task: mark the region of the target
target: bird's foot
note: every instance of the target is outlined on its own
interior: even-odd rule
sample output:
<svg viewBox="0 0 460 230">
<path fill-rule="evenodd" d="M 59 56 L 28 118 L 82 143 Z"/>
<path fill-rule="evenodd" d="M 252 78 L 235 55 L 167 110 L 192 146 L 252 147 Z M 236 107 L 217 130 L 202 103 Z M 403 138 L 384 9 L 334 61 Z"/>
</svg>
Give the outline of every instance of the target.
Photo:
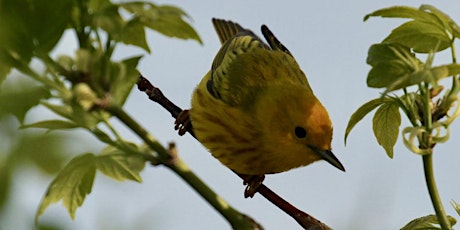
<svg viewBox="0 0 460 230">
<path fill-rule="evenodd" d="M 178 130 L 178 134 L 181 136 L 184 135 L 191 126 L 190 116 L 189 114 L 189 110 L 183 110 L 176 119 L 174 125 L 175 123 L 175 130 Z"/>
<path fill-rule="evenodd" d="M 245 187 L 244 197 L 247 198 L 249 197 L 252 198 L 258 190 L 258 189 L 264 180 L 265 176 L 266 175 L 245 175 L 245 177 L 243 181 L 244 185 L 247 185 L 246 189 Z"/>
</svg>

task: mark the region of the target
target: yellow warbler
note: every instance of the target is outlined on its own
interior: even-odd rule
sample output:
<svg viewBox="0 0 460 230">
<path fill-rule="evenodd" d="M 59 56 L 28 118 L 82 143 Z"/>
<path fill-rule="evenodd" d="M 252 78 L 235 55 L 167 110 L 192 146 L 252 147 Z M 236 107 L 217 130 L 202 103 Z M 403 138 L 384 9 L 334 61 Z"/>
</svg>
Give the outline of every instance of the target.
<svg viewBox="0 0 460 230">
<path fill-rule="evenodd" d="M 268 46 L 251 31 L 243 28 L 239 24 L 219 19 L 213 19 L 214 26 L 223 45 L 213 61 L 211 70 L 204 77 L 193 93 L 192 106 L 188 114 L 196 138 L 222 163 L 239 174 L 261 176 L 265 174 L 278 173 L 309 164 L 323 159 L 344 172 L 344 168 L 331 151 L 332 125 L 327 111 L 313 93 L 305 76 L 292 55 L 264 24 L 261 28 L 262 32 L 268 43 Z M 181 134 L 185 133 L 186 119 L 183 114 L 175 124 Z"/>
</svg>

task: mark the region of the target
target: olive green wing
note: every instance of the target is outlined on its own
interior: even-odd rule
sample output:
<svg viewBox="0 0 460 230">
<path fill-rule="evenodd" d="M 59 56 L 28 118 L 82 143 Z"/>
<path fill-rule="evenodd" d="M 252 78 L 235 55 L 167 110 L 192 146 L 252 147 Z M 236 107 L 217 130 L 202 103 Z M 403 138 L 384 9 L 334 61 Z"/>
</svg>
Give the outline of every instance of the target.
<svg viewBox="0 0 460 230">
<path fill-rule="evenodd" d="M 230 21 L 218 19 L 213 19 L 212 21 L 217 34 L 222 44 L 223 44 L 213 61 L 211 69 L 211 76 L 207 83 L 207 89 L 212 96 L 230 105 L 237 105 L 245 95 L 239 91 L 245 90 L 245 85 L 244 77 L 239 74 L 230 74 L 235 63 L 243 54 L 248 53 L 256 49 L 271 49 L 266 44 L 251 31 L 242 27 L 237 23 Z"/>
<path fill-rule="evenodd" d="M 262 26 L 262 33 L 267 40 L 269 45 L 265 44 L 262 40 L 251 31 L 242 27 L 237 23 L 219 19 L 213 19 L 212 22 L 220 40 L 223 44 L 212 63 L 211 74 L 210 78 L 207 83 L 207 91 L 214 97 L 232 106 L 250 102 L 248 100 L 252 101 L 257 94 L 265 85 L 270 84 L 268 75 L 274 75 L 263 70 L 266 69 L 273 69 L 280 64 L 278 59 L 284 59 L 289 60 L 280 65 L 291 65 L 298 68 L 297 64 L 289 51 L 273 34 L 266 26 Z M 302 72 L 301 81 L 307 82 Z M 289 56 L 286 58 L 281 56 Z"/>
</svg>

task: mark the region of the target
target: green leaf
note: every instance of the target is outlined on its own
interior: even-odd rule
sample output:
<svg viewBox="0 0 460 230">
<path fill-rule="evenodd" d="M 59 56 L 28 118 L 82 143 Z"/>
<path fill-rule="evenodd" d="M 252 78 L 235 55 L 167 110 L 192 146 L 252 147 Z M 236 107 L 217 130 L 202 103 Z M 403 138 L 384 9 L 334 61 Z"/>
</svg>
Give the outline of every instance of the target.
<svg viewBox="0 0 460 230">
<path fill-rule="evenodd" d="M 384 93 L 418 84 L 421 82 L 427 82 L 435 84 L 440 80 L 446 77 L 455 75 L 460 73 L 460 65 L 456 64 L 452 64 L 439 66 L 428 69 L 413 55 L 407 47 L 396 44 L 375 44 L 370 47 L 368 52 L 367 63 L 374 67 L 369 72 L 367 79 L 367 83 L 369 87 L 380 88 L 387 88 Z"/>
<path fill-rule="evenodd" d="M 93 12 L 91 15 L 92 21 L 91 19 L 91 24 L 96 28 L 100 28 L 104 30 L 113 37 L 113 39 L 120 41 L 121 37 L 122 29 L 125 23 L 124 20 L 119 13 L 119 6 L 111 3 L 110 1 L 104 1 L 90 1 L 93 2 L 98 2 L 98 4 L 90 4 L 90 8 Z"/>
<path fill-rule="evenodd" d="M 43 0 L 39 1 L 17 0 L 5 0 L 1 2 L 0 13 L 0 58 L 2 59 L 12 54 L 13 56 L 27 64 L 33 55 L 39 53 L 48 53 L 56 45 L 63 33 L 70 19 L 73 0 Z M 9 58 L 5 63 L 13 64 Z M 0 60 L 0 62 L 5 62 L 5 60 Z"/>
<path fill-rule="evenodd" d="M 429 215 L 415 219 L 411 221 L 402 228 L 400 229 L 403 230 L 430 230 L 441 229 L 436 215 Z M 449 216 L 448 215 L 448 219 L 453 227 L 454 224 L 455 226 L 456 221 L 453 217 Z"/>
<path fill-rule="evenodd" d="M 450 76 L 454 76 L 460 74 L 460 64 L 454 64 L 456 63 L 453 64 L 443 65 L 435 67 L 432 68 L 431 71 L 433 75 L 433 76 L 436 80 L 440 80 L 446 77 Z"/>
<path fill-rule="evenodd" d="M 70 119 L 72 114 L 72 109 L 70 106 L 66 105 L 57 105 L 46 102 L 42 102 L 41 104 L 50 110 L 58 115 L 62 116 L 62 117 Z"/>
<path fill-rule="evenodd" d="M 430 22 L 430 21 L 434 21 L 434 18 L 429 14 L 425 12 L 418 10 L 417 8 L 404 6 L 394 6 L 392 7 L 384 8 L 373 12 L 369 14 L 368 14 L 364 17 L 364 21 L 368 20 L 371 17 L 377 17 L 375 16 L 394 18 L 409 18 L 417 20 L 425 21 Z"/>
<path fill-rule="evenodd" d="M 428 69 L 424 69 L 413 72 L 400 77 L 392 82 L 387 88 L 384 94 L 388 93 L 388 92 L 404 88 L 409 86 L 416 85 L 422 82 L 430 83 L 434 86 L 436 86 L 438 81 L 443 79 L 447 77 L 456 75 L 460 73 L 460 65 L 456 64 L 450 64 L 448 65 L 439 66 Z"/>
<path fill-rule="evenodd" d="M 435 85 L 437 83 L 436 82 L 432 73 L 430 70 L 419 70 L 402 76 L 394 81 L 389 85 L 388 85 L 386 90 L 384 94 L 385 94 L 392 91 L 404 88 L 414 85 L 416 85 L 422 82 L 434 82 Z"/>
<path fill-rule="evenodd" d="M 31 15 L 29 23 L 29 28 L 33 35 L 33 43 L 37 52 L 45 54 L 52 50 L 60 39 L 69 22 L 73 3 L 73 0 L 45 0 L 35 1 L 21 0 L 26 2 L 31 10 Z"/>
<path fill-rule="evenodd" d="M 42 215 L 48 206 L 61 200 L 68 211 L 72 219 L 74 219 L 77 208 L 84 202 L 86 195 L 91 192 L 96 171 L 95 156 L 92 154 L 88 153 L 76 157 L 69 162 L 60 172 L 54 180 L 50 184 L 36 214 L 36 221 Z"/>
<path fill-rule="evenodd" d="M 90 131 L 94 134 L 92 135 L 94 135 L 102 142 L 106 143 L 107 144 L 113 144 L 114 142 L 107 134 L 99 129 L 95 129 Z"/>
<path fill-rule="evenodd" d="M 414 52 L 425 53 L 433 52 L 437 52 L 445 49 L 451 46 L 451 40 L 444 28 L 440 28 L 439 25 L 434 24 L 422 21 L 409 21 L 396 28 L 384 39 L 383 43 L 398 43 L 413 49 Z"/>
<path fill-rule="evenodd" d="M 65 129 L 70 129 L 80 127 L 75 124 L 75 123 L 67 121 L 61 120 L 44 120 L 46 121 L 42 121 L 30 124 L 23 125 L 19 128 L 25 129 L 23 128 L 43 128 L 52 130 Z"/>
<path fill-rule="evenodd" d="M 399 108 L 397 104 L 392 102 L 387 102 L 379 107 L 375 114 L 373 118 L 373 128 L 374 134 L 378 142 L 385 150 L 387 154 L 390 158 L 393 158 L 393 148 L 396 142 L 398 135 L 401 122 L 401 117 L 398 108 Z"/>
<path fill-rule="evenodd" d="M 134 14 L 130 20 L 126 22 L 119 12 L 120 6 L 112 3 L 109 1 L 103 0 L 105 1 L 92 1 L 92 4 L 90 4 L 90 10 L 95 11 L 92 15 L 92 23 L 95 27 L 99 27 L 106 31 L 110 35 L 112 39 L 128 44 L 140 47 L 150 53 L 150 49 L 147 43 L 146 39 L 145 30 L 145 24 Z"/>
<path fill-rule="evenodd" d="M 126 23 L 123 29 L 121 41 L 126 44 L 130 44 L 141 48 L 150 53 L 150 49 L 147 43 L 146 38 L 145 31 L 143 23 L 138 19 L 140 18 L 134 18 Z"/>
<path fill-rule="evenodd" d="M 367 84 L 369 87 L 380 88 L 388 87 L 401 80 L 401 78 L 410 74 L 419 69 L 423 68 L 422 62 L 416 58 L 414 54 L 405 46 L 393 43 L 391 44 L 375 44 L 370 47 L 368 52 L 367 63 L 373 66 L 368 75 L 367 80 Z"/>
<path fill-rule="evenodd" d="M 175 37 L 181 39 L 192 39 L 197 41 L 201 44 L 202 42 L 197 33 L 184 18 L 188 18 L 187 14 L 179 8 L 173 6 L 167 5 L 156 5 L 152 3 L 140 2 L 126 2 L 119 5 L 129 12 L 135 14 L 144 25 L 166 36 L 171 37 Z"/>
<path fill-rule="evenodd" d="M 29 110 L 39 104 L 40 100 L 48 98 L 50 94 L 49 90 L 42 86 L 38 86 L 34 83 L 28 80 L 24 81 L 17 81 L 5 82 L 2 86 L 0 93 L 0 117 L 2 113 L 10 113 L 14 115 L 21 123 L 23 122 L 26 114 Z"/>
<path fill-rule="evenodd" d="M 38 132 L 25 132 L 19 138 L 15 139 L 15 143 L 8 153 L 20 162 L 29 162 L 31 163 L 43 172 L 48 174 L 55 175 L 62 167 L 66 158 L 67 158 L 63 153 L 64 149 L 67 149 L 71 138 L 65 134 L 55 134 L 51 133 L 44 135 Z M 9 164 L 11 167 L 13 164 Z"/>
<path fill-rule="evenodd" d="M 368 74 L 367 79 L 367 83 L 368 87 L 377 88 L 381 88 L 388 87 L 401 78 L 411 73 L 413 70 L 407 68 L 406 64 L 398 60 L 382 62 L 373 67 Z"/>
<path fill-rule="evenodd" d="M 383 41 L 386 43 L 398 43 L 413 49 L 416 52 L 425 53 L 441 51 L 449 47 L 452 40 L 452 33 L 455 37 L 460 34 L 460 29 L 451 18 L 431 5 L 423 5 L 418 9 L 411 7 L 400 6 L 381 9 L 365 16 L 364 20 L 366 21 L 369 17 L 374 16 L 401 18 L 409 18 L 414 20 L 405 23 L 393 30 L 389 36 Z"/>
<path fill-rule="evenodd" d="M 442 24 L 445 29 L 453 33 L 455 37 L 460 38 L 460 29 L 458 25 L 446 14 L 435 7 L 430 5 L 421 5 L 419 9 L 422 11 L 429 12 L 433 15 L 437 17 Z"/>
<path fill-rule="evenodd" d="M 129 94 L 133 88 L 139 78 L 139 74 L 136 68 L 140 59 L 142 58 L 142 56 L 139 56 L 126 59 L 121 62 L 121 67 L 117 67 L 117 65 L 113 66 L 113 75 L 111 83 L 111 87 L 110 92 L 112 97 L 120 106 L 124 104 Z"/>
<path fill-rule="evenodd" d="M 26 0 L 20 0 L 16 1 L 12 0 L 6 0 L 1 2 L 0 13 L 0 63 L 6 64 L 12 67 L 14 67 L 11 54 L 23 60 L 26 64 L 31 60 L 33 49 L 33 37 L 29 29 L 30 13 L 29 5 Z"/>
<path fill-rule="evenodd" d="M 377 98 L 370 101 L 369 101 L 358 108 L 351 116 L 346 129 L 345 134 L 344 140 L 345 144 L 348 136 L 351 131 L 357 123 L 363 119 L 366 115 L 376 108 L 382 104 L 387 102 L 387 98 Z"/>
<path fill-rule="evenodd" d="M 396 43 L 397 44 L 374 44 L 370 47 L 368 51 L 368 55 L 366 60 L 367 64 L 372 65 L 370 66 L 375 66 L 383 62 L 393 61 L 398 60 L 403 62 L 410 66 L 415 65 L 413 64 L 421 62 L 415 57 L 415 54 L 411 52 L 410 48 Z"/>
<path fill-rule="evenodd" d="M 139 182 L 142 182 L 142 179 L 139 173 L 143 170 L 146 160 L 142 155 L 127 154 L 111 146 L 104 148 L 101 154 L 96 159 L 96 165 L 99 170 L 107 176 L 119 181 L 123 181 L 127 179 Z"/>
</svg>

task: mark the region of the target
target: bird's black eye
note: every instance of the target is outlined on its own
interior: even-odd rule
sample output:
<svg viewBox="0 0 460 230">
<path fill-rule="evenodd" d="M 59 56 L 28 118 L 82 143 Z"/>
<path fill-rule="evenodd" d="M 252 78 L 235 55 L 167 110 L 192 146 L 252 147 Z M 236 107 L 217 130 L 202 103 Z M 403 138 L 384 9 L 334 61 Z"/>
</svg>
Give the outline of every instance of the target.
<svg viewBox="0 0 460 230">
<path fill-rule="evenodd" d="M 305 129 L 305 128 L 298 126 L 296 126 L 294 131 L 297 138 L 305 138 L 307 134 L 306 130 Z"/>
</svg>

